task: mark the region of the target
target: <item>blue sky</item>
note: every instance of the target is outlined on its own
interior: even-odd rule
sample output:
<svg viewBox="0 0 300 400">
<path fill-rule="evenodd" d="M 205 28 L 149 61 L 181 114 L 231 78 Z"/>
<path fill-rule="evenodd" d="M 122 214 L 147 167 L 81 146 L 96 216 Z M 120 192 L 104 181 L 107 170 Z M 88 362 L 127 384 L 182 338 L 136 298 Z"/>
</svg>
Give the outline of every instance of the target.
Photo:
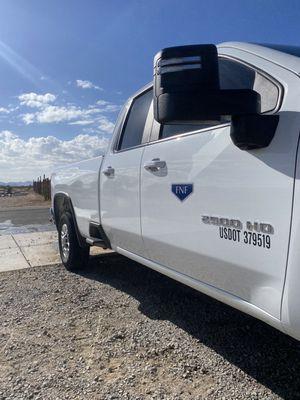
<svg viewBox="0 0 300 400">
<path fill-rule="evenodd" d="M 49 173 L 54 165 L 98 155 L 104 150 L 108 143 L 119 108 L 130 94 L 152 79 L 152 62 L 154 54 L 164 47 L 183 44 L 208 43 L 217 43 L 230 40 L 300 45 L 300 3 L 292 0 L 281 1 L 275 0 L 230 1 L 216 0 L 205 1 L 181 0 L 142 1 L 132 0 L 0 0 L 0 181 L 30 179 L 40 173 Z"/>
</svg>

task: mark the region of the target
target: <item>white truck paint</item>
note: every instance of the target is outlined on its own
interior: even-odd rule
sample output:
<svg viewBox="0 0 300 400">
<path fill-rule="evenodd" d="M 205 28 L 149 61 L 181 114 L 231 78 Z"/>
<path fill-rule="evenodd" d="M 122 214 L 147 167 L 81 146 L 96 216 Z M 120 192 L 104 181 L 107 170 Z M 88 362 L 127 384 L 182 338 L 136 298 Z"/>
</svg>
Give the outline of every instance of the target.
<svg viewBox="0 0 300 400">
<path fill-rule="evenodd" d="M 218 52 L 220 59 L 230 60 L 245 67 L 255 74 L 254 90 L 261 91 L 262 105 L 269 114 L 279 114 L 279 123 L 273 139 L 268 147 L 244 151 L 235 146 L 230 137 L 230 122 L 209 126 L 186 128 L 172 136 L 160 138 L 160 124 L 153 118 L 153 107 L 149 106 L 143 126 L 143 135 L 138 145 L 122 149 L 117 146 L 137 99 L 152 88 L 148 85 L 128 100 L 119 116 L 111 142 L 105 156 L 70 165 L 55 172 L 52 177 L 52 207 L 55 212 L 55 199 L 57 195 L 66 196 L 71 200 L 80 235 L 91 243 L 90 222 L 101 225 L 114 250 L 124 255 L 256 317 L 300 340 L 300 300 L 298 294 L 300 282 L 300 206 L 299 162 L 298 151 L 300 127 L 300 58 L 289 54 L 259 45 L 232 42 L 219 45 Z M 220 225 L 203 223 L 203 216 L 224 218 L 225 226 L 228 220 L 239 220 L 243 225 L 242 229 L 232 229 L 231 233 L 239 231 L 239 240 L 224 238 L 224 231 Z M 181 202 L 171 191 L 172 184 L 193 184 L 193 193 Z M 273 226 L 274 232 L 253 235 L 250 226 L 256 222 Z M 155 172 L 147 167 L 158 160 L 166 164 Z M 268 108 L 273 100 L 272 112 Z"/>
<path fill-rule="evenodd" d="M 89 222 L 93 221 L 100 224 L 99 203 L 99 175 L 101 166 L 103 159 L 103 155 L 89 160 L 82 161 L 78 163 L 69 165 L 65 168 L 53 173 L 51 179 L 52 193 L 60 193 L 68 195 L 72 200 L 72 202 L 76 216 L 78 226 L 82 235 L 88 237 L 89 233 Z M 86 197 L 83 193 L 89 193 Z"/>
</svg>

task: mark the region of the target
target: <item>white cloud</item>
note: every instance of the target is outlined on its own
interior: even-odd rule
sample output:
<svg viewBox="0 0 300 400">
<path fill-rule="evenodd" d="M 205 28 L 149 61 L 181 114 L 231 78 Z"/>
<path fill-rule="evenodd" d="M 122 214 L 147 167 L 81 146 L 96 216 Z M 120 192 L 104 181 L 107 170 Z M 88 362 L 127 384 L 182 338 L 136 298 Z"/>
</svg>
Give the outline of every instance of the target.
<svg viewBox="0 0 300 400">
<path fill-rule="evenodd" d="M 119 111 L 121 107 L 118 105 L 112 104 L 108 104 L 108 106 L 107 104 L 103 110 L 103 112 L 115 112 Z"/>
<path fill-rule="evenodd" d="M 99 99 L 96 103 L 98 106 L 103 107 L 99 109 L 99 111 L 104 112 L 115 112 L 120 110 L 120 106 L 118 105 L 113 104 L 105 100 Z"/>
<path fill-rule="evenodd" d="M 9 109 L 4 107 L 0 107 L 0 114 L 9 114 L 10 112 L 10 110 Z"/>
<path fill-rule="evenodd" d="M 101 99 L 97 101 L 96 104 L 101 105 L 99 106 L 104 106 L 110 104 L 108 101 Z"/>
<path fill-rule="evenodd" d="M 35 123 L 41 124 L 50 123 L 60 123 L 67 122 L 72 125 L 89 125 L 94 123 L 96 126 L 100 126 L 102 131 L 109 133 L 113 131 L 114 124 L 105 116 L 101 114 L 103 110 L 96 108 L 90 107 L 92 108 L 83 109 L 72 105 L 68 106 L 61 106 L 49 105 L 34 113 L 27 113 L 22 115 L 23 122 L 27 125 Z"/>
<path fill-rule="evenodd" d="M 94 89 L 103 91 L 104 90 L 90 81 L 88 80 L 83 80 L 77 79 L 76 82 L 77 87 L 79 87 L 83 89 Z"/>
<path fill-rule="evenodd" d="M 12 132 L 3 130 L 0 134 L 0 181 L 21 180 L 29 180 L 43 174 L 50 175 L 56 165 L 74 162 L 98 156 L 104 153 L 109 141 L 105 136 L 82 134 L 76 136 L 70 140 L 62 140 L 53 136 L 41 137 L 31 137 L 25 140 Z"/>
<path fill-rule="evenodd" d="M 34 123 L 35 118 L 35 114 L 29 113 L 27 113 L 23 115 L 22 118 L 25 124 L 27 125 L 33 123 Z"/>
<path fill-rule="evenodd" d="M 69 125 L 87 125 L 94 124 L 95 122 L 95 120 L 77 120 L 79 121 L 71 122 L 70 121 Z"/>
<path fill-rule="evenodd" d="M 14 134 L 14 133 L 8 130 L 4 130 L 0 132 L 0 140 L 3 144 L 3 142 L 7 142 L 13 139 L 16 139 L 18 136 Z"/>
<path fill-rule="evenodd" d="M 53 94 L 49 93 L 43 94 L 39 94 L 32 92 L 30 93 L 25 93 L 18 96 L 18 98 L 20 101 L 21 105 L 24 105 L 33 108 L 42 108 L 55 101 L 57 97 Z"/>
<path fill-rule="evenodd" d="M 69 121 L 83 116 L 84 113 L 81 109 L 74 106 L 67 106 L 69 107 L 61 106 L 57 106 L 51 105 L 38 112 L 35 114 L 35 118 L 36 122 L 41 123 L 56 123 L 65 121 Z"/>
<path fill-rule="evenodd" d="M 100 130 L 108 133 L 112 133 L 114 129 L 115 124 L 110 121 L 105 117 L 100 117 L 97 122 L 98 122 L 98 126 Z"/>
<path fill-rule="evenodd" d="M 95 129 L 100 130 L 103 132 L 110 133 L 113 131 L 114 124 L 103 114 L 117 112 L 121 107 L 102 99 L 97 101 L 95 104 L 87 106 L 87 108 L 82 108 L 70 103 L 66 105 L 57 105 L 54 103 L 57 98 L 54 94 L 49 93 L 43 94 L 32 93 L 24 93 L 19 96 L 21 106 L 25 106 L 35 108 L 34 112 L 26 113 L 20 115 L 25 125 L 36 124 L 67 123 L 70 125 L 81 125 L 81 126 L 94 124 Z M 83 88 L 86 84 L 90 87 L 94 87 L 95 85 L 88 81 L 79 81 Z"/>
</svg>

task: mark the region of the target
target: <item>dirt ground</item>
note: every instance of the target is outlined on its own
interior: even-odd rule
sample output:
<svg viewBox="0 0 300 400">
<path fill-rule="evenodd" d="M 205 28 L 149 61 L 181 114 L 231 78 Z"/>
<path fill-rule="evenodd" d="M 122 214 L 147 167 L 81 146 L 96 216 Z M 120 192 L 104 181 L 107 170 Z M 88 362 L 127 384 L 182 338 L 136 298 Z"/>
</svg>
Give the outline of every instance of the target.
<svg viewBox="0 0 300 400">
<path fill-rule="evenodd" d="M 36 193 L 31 189 L 30 189 L 27 195 L 22 196 L 10 197 L 0 197 L 0 209 L 3 208 L 25 207 L 38 207 L 42 206 L 46 207 L 50 207 L 50 201 L 45 201 L 43 197 L 40 195 Z"/>
<path fill-rule="evenodd" d="M 300 399 L 300 354 L 299 343 L 256 320 L 125 258 L 114 254 L 100 258 L 94 258 L 87 269 L 76 274 L 67 272 L 62 266 L 40 267 L 0 273 L 0 399 L 21 400 L 33 399 L 38 400 L 86 399 L 91 400 L 142 400 L 147 399 L 188 400 L 235 399 L 290 400 Z"/>
</svg>

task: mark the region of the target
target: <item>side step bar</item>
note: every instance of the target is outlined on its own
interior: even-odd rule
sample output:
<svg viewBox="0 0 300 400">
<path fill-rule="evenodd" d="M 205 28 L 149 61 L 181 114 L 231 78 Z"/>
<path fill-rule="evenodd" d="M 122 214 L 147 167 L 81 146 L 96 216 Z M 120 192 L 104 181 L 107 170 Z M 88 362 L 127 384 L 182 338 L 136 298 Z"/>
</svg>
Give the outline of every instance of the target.
<svg viewBox="0 0 300 400">
<path fill-rule="evenodd" d="M 110 248 L 111 250 L 111 245 L 109 240 L 100 224 L 94 222 L 90 222 L 89 226 L 89 230 L 90 238 L 86 238 L 86 243 L 92 246 L 96 246 L 104 248 Z"/>
<path fill-rule="evenodd" d="M 107 248 L 107 247 L 104 242 L 103 240 L 99 239 L 90 238 L 86 238 L 86 243 L 91 246 L 99 246 L 97 247 Z"/>
</svg>

